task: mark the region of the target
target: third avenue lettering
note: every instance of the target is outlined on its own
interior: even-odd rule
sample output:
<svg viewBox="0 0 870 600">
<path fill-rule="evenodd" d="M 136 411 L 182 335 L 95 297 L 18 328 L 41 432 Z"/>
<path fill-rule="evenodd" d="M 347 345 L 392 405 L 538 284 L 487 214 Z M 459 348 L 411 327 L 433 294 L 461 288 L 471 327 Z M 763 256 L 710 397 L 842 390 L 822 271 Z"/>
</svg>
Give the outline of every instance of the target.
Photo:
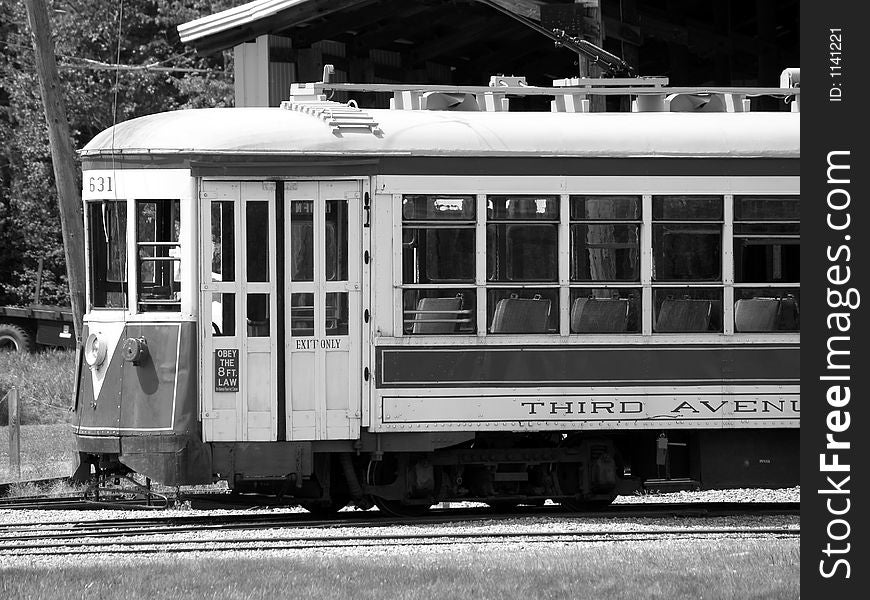
<svg viewBox="0 0 870 600">
<path fill-rule="evenodd" d="M 656 399 L 647 406 L 647 400 L 614 401 L 608 400 L 529 400 L 520 402 L 520 406 L 526 409 L 528 415 L 540 417 L 574 415 L 593 415 L 638 418 L 676 417 L 711 418 L 720 417 L 725 413 L 734 414 L 783 415 L 800 414 L 800 401 L 796 399 L 766 399 L 704 400 Z"/>
</svg>

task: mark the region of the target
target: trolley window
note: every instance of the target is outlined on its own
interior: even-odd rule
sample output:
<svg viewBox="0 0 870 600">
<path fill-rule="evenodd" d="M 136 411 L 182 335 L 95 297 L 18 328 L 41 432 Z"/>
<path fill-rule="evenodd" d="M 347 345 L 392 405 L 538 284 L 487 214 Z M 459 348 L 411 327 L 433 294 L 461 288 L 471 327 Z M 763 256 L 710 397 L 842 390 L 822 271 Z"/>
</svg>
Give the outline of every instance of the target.
<svg viewBox="0 0 870 600">
<path fill-rule="evenodd" d="M 659 332 L 693 332 L 722 331 L 722 242 L 723 198 L 719 196 L 668 195 L 652 197 L 652 234 L 654 331 Z"/>
<path fill-rule="evenodd" d="M 216 200 L 211 202 L 211 232 L 213 248 L 211 274 L 213 282 L 230 282 L 235 281 L 235 258 L 234 249 L 235 245 L 234 236 L 235 229 L 234 218 L 234 202 L 224 200 Z"/>
<path fill-rule="evenodd" d="M 571 333 L 637 333 L 641 332 L 640 243 L 642 197 L 638 195 L 571 195 L 570 200 L 570 232 L 569 267 L 571 286 L 569 320 Z"/>
<path fill-rule="evenodd" d="M 407 334 L 470 334 L 476 332 L 475 291 L 476 197 L 472 195 L 405 195 L 402 199 L 402 272 L 403 294 L 403 331 Z"/>
<path fill-rule="evenodd" d="M 799 196 L 735 196 L 734 201 L 734 224 L 733 247 L 735 284 L 734 305 L 735 332 L 799 331 L 800 225 Z"/>
<path fill-rule="evenodd" d="M 137 306 L 140 312 L 157 311 L 180 311 L 181 268 L 180 223 L 180 200 L 138 200 L 136 204 L 136 227 L 138 291 Z"/>
<path fill-rule="evenodd" d="M 486 252 L 487 266 L 487 315 L 490 333 L 553 333 L 559 330 L 558 235 L 560 212 L 559 195 L 489 195 L 487 199 Z"/>
<path fill-rule="evenodd" d="M 572 281 L 585 282 L 600 281 L 604 282 L 619 281 L 640 282 L 640 196 L 571 196 L 570 259 Z"/>
<path fill-rule="evenodd" d="M 91 305 L 95 308 L 118 308 L 125 309 L 127 305 L 127 206 L 125 200 L 108 200 L 97 202 L 89 202 L 87 211 L 88 225 L 88 247 L 90 262 L 90 287 Z"/>
</svg>

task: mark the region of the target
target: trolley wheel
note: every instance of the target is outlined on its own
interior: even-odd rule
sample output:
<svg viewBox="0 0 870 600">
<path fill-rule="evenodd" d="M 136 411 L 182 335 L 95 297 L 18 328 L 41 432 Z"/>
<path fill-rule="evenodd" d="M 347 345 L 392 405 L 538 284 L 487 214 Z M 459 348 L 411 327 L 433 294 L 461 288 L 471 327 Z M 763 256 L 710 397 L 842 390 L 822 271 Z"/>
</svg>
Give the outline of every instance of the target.
<svg viewBox="0 0 870 600">
<path fill-rule="evenodd" d="M 429 512 L 431 505 L 425 504 L 406 504 L 397 500 L 388 500 L 376 497 L 373 497 L 372 500 L 379 510 L 390 516 L 403 518 L 414 517 L 420 517 Z"/>
<path fill-rule="evenodd" d="M 321 518 L 329 518 L 333 516 L 348 504 L 348 499 L 330 499 L 332 500 L 318 502 L 312 501 L 300 503 L 300 506 L 310 513 Z"/>
<path fill-rule="evenodd" d="M 32 336 L 29 331 L 16 324 L 8 323 L 0 323 L 0 351 L 5 350 L 19 352 L 32 352 L 35 348 L 35 344 Z"/>
<path fill-rule="evenodd" d="M 485 503 L 497 512 L 500 513 L 507 513 L 515 511 L 519 507 L 519 502 L 511 501 L 490 501 Z"/>
<path fill-rule="evenodd" d="M 615 493 L 608 499 L 583 500 L 569 499 L 560 500 L 560 504 L 570 511 L 579 512 L 589 512 L 598 511 L 603 509 L 610 505 L 617 496 Z"/>
<path fill-rule="evenodd" d="M 378 509 L 388 515 L 396 517 L 418 517 L 427 513 L 431 509 L 431 504 L 412 504 L 399 500 L 390 500 L 374 496 L 370 498 Z M 396 481 L 398 465 L 393 457 L 385 456 L 381 461 L 370 461 L 366 474 L 367 484 L 372 485 L 388 485 Z"/>
<path fill-rule="evenodd" d="M 615 483 L 610 489 L 594 491 L 590 497 L 580 497 L 589 494 L 589 490 L 585 489 L 583 467 L 581 462 L 562 462 L 551 465 L 557 489 L 564 496 L 574 496 L 558 500 L 559 503 L 567 509 L 573 511 L 590 511 L 599 510 L 611 504 L 617 496 Z M 583 438 L 575 435 L 567 437 L 559 445 L 563 447 L 581 446 Z M 587 464 L 585 468 L 591 468 Z"/>
</svg>

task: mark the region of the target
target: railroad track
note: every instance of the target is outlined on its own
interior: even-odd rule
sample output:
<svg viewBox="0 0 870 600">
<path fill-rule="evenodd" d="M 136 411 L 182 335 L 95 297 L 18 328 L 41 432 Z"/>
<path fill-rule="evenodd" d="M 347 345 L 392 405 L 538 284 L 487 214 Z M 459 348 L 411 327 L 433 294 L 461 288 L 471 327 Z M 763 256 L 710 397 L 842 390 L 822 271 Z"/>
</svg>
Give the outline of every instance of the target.
<svg viewBox="0 0 870 600">
<path fill-rule="evenodd" d="M 67 540 L 52 538 L 0 540 L 0 556 L 103 554 L 107 552 L 118 553 L 166 553 L 287 550 L 416 546 L 431 546 L 465 544 L 480 545 L 511 542 L 534 543 L 585 543 L 599 541 L 645 541 L 665 538 L 738 537 L 742 536 L 783 538 L 799 536 L 800 530 L 794 527 L 671 527 L 656 529 L 629 530 L 621 529 L 582 531 L 575 530 L 521 531 L 428 532 L 339 535 L 317 535 L 279 534 L 267 536 L 201 536 L 195 539 L 183 538 L 177 536 L 141 539 L 145 535 L 157 535 L 153 533 L 114 532 L 112 539 L 96 538 L 86 535 Z"/>
<path fill-rule="evenodd" d="M 71 486 L 69 477 L 61 477 L 15 483 L 0 483 L 0 509 L 41 510 L 51 510 L 128 509 L 150 509 L 167 508 L 173 504 L 172 494 L 149 493 L 148 498 L 143 497 L 142 492 L 133 488 L 100 489 L 102 496 L 95 496 L 92 489 L 72 494 L 49 494 L 31 493 L 35 490 L 49 490 L 57 484 L 62 484 L 67 487 Z M 28 494 L 23 496 L 7 496 L 14 488 L 23 486 L 31 489 Z M 141 491 L 144 487 L 139 486 Z"/>
<path fill-rule="evenodd" d="M 771 503 L 699 502 L 632 505 L 619 503 L 594 512 L 566 512 L 560 506 L 524 507 L 509 513 L 496 513 L 490 508 L 434 508 L 429 514 L 412 519 L 394 518 L 374 511 L 343 511 L 328 520 L 303 512 L 270 512 L 178 515 L 160 511 L 118 519 L 81 519 L 35 523 L 0 523 L 0 556 L 40 554 L 84 554 L 110 551 L 124 553 L 175 552 L 362 547 L 381 545 L 438 545 L 464 543 L 482 544 L 521 541 L 532 543 L 558 542 L 571 543 L 599 540 L 646 540 L 664 536 L 795 536 L 800 530 L 794 527 L 661 527 L 646 525 L 641 529 L 581 530 L 593 517 L 599 525 L 602 519 L 646 518 L 683 517 L 688 519 L 726 516 L 799 515 L 799 503 Z M 475 533 L 459 534 L 449 532 L 400 534 L 389 533 L 391 527 L 422 528 L 459 523 L 475 529 Z M 509 533 L 488 531 L 494 524 L 510 522 L 512 530 L 540 526 L 542 518 L 563 528 L 558 531 L 513 531 Z M 341 528 L 352 528 L 382 533 L 349 536 L 333 533 Z M 58 507 L 70 499 L 65 499 L 39 500 L 39 508 Z M 98 503 L 89 502 L 87 508 L 106 508 Z M 329 530 L 329 534 L 317 535 L 317 530 Z M 244 530 L 253 534 L 237 537 Z"/>
<path fill-rule="evenodd" d="M 8 523 L 0 525 L 0 543 L 30 540 L 60 540 L 188 533 L 211 531 L 286 529 L 334 529 L 345 527 L 385 529 L 394 526 L 432 526 L 461 523 L 470 525 L 512 521 L 517 523 L 528 522 L 543 518 L 576 524 L 608 515 L 636 518 L 681 516 L 687 518 L 698 518 L 740 515 L 751 516 L 776 514 L 785 515 L 797 514 L 798 503 L 782 503 L 776 508 L 766 502 L 762 510 L 746 504 L 723 510 L 706 504 L 706 509 L 698 506 L 687 509 L 664 504 L 640 511 L 617 510 L 592 513 L 565 512 L 558 507 L 541 507 L 524 512 L 506 513 L 495 513 L 490 509 L 435 509 L 430 514 L 412 519 L 394 518 L 375 511 L 351 511 L 339 513 L 333 518 L 323 519 L 307 513 L 263 513 L 184 515 L 166 515 L 154 513 L 147 517 L 115 519 L 53 521 L 44 523 Z"/>
</svg>

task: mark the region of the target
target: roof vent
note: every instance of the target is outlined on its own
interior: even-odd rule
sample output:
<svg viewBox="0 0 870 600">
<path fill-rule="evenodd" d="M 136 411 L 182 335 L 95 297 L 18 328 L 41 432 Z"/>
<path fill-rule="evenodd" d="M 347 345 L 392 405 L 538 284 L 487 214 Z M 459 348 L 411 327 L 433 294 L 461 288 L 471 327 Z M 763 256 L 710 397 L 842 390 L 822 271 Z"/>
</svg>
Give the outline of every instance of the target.
<svg viewBox="0 0 870 600">
<path fill-rule="evenodd" d="M 290 99 L 281 103 L 281 109 L 292 110 L 310 115 L 321 120 L 331 127 L 334 134 L 339 136 L 348 132 L 368 132 L 379 137 L 383 135 L 378 122 L 366 111 L 359 109 L 353 100 L 344 103 L 326 100 L 324 95 L 313 93 L 314 90 L 303 85 L 293 84 Z"/>
</svg>

